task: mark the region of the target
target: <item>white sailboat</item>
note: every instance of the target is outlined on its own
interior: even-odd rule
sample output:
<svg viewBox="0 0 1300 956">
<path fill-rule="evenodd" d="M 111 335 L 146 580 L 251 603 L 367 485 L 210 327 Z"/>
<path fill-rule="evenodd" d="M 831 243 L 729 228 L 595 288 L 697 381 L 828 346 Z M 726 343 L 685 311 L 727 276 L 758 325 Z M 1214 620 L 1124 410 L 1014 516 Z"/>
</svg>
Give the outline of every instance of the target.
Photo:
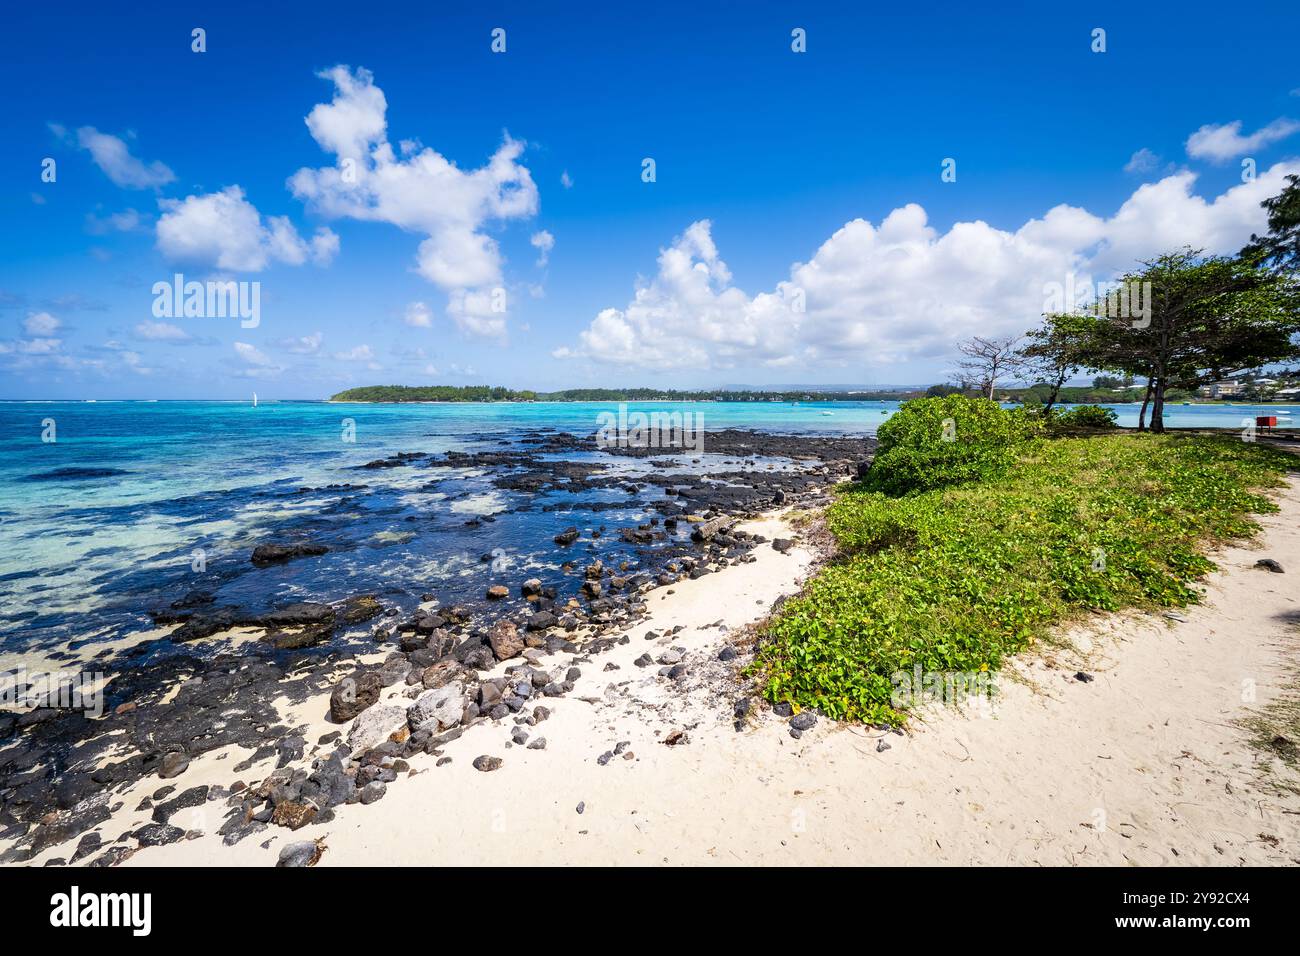
<svg viewBox="0 0 1300 956">
<path fill-rule="evenodd" d="M 252 406 L 257 407 L 258 402 L 256 393 L 254 391 L 252 401 Z"/>
</svg>

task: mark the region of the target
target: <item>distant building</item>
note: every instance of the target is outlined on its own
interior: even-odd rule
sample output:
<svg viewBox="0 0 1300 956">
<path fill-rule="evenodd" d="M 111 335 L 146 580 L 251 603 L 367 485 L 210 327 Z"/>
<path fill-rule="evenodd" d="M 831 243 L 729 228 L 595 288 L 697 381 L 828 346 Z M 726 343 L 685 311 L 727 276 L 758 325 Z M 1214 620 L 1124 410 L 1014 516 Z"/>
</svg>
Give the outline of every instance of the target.
<svg viewBox="0 0 1300 956">
<path fill-rule="evenodd" d="M 1241 383 L 1230 381 L 1222 381 L 1203 386 L 1197 390 L 1201 396 L 1215 399 L 1238 396 L 1243 392 L 1244 387 Z"/>
</svg>

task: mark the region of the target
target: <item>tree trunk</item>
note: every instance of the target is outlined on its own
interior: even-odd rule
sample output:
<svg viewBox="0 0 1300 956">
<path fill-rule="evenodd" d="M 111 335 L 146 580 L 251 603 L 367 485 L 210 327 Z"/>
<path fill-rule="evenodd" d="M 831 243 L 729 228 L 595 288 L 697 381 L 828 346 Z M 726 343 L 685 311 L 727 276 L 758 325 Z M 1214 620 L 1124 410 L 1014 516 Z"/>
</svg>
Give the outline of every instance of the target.
<svg viewBox="0 0 1300 956">
<path fill-rule="evenodd" d="M 1153 433 L 1163 434 L 1165 430 L 1163 421 L 1164 395 L 1167 385 L 1165 379 L 1158 378 L 1155 385 L 1154 398 L 1152 406 L 1151 429 Z"/>
<path fill-rule="evenodd" d="M 1050 418 L 1050 413 L 1056 402 L 1064 382 L 1068 376 L 1063 374 L 1058 373 L 1058 376 L 1051 388 L 1044 410 L 1044 419 Z"/>
<path fill-rule="evenodd" d="M 1147 430 L 1146 425 L 1146 416 L 1152 393 L 1153 387 L 1153 380 L 1149 376 L 1139 417 L 1138 431 L 1143 432 Z"/>
</svg>

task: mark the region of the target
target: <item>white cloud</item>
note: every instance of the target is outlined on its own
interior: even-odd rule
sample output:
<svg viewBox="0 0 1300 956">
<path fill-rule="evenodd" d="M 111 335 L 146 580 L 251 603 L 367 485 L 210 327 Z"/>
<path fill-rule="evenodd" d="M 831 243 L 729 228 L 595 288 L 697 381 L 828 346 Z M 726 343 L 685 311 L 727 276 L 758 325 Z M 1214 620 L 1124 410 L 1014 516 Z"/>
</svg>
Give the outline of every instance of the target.
<svg viewBox="0 0 1300 956">
<path fill-rule="evenodd" d="M 564 189 L 571 189 L 574 183 L 570 175 L 567 170 L 563 170 L 561 177 L 561 183 Z"/>
<path fill-rule="evenodd" d="M 539 250 L 540 256 L 536 263 L 538 267 L 545 267 L 548 261 L 550 251 L 553 249 L 555 242 L 554 236 L 546 230 L 541 230 L 531 236 L 530 244 Z"/>
<path fill-rule="evenodd" d="M 493 308 L 494 294 L 486 291 L 461 289 L 451 291 L 447 310 L 461 333 L 470 338 L 492 339 L 504 342 L 507 336 L 506 315 Z"/>
<path fill-rule="evenodd" d="M 283 339 L 275 343 L 278 347 L 293 354 L 314 355 L 319 353 L 323 340 L 323 334 L 318 331 L 310 335 Z"/>
<path fill-rule="evenodd" d="M 24 330 L 27 335 L 35 337 L 54 335 L 62 327 L 63 322 L 48 312 L 40 312 L 38 313 L 30 313 L 23 323 Z"/>
<path fill-rule="evenodd" d="M 1072 272 L 1079 282 L 1108 280 L 1140 260 L 1190 244 L 1209 253 L 1233 253 L 1266 224 L 1260 201 L 1280 192 L 1285 173 L 1300 171 L 1300 161 L 1279 164 L 1209 201 L 1192 193 L 1196 175 L 1185 171 L 1139 187 L 1109 219 L 1063 204 L 1009 232 L 980 221 L 957 223 L 942 234 L 928 224 L 925 211 L 915 203 L 893 210 L 877 227 L 859 218 L 845 224 L 771 291 L 752 296 L 732 285 L 731 274 L 715 248 L 710 221 L 695 222 L 660 253 L 655 277 L 639 282 L 628 305 L 600 310 L 573 346 L 554 350 L 555 357 L 588 359 L 628 367 L 655 369 L 882 364 L 950 354 L 954 343 L 972 335 L 1020 333 L 1036 324 L 1046 307 L 1046 285 L 1065 283 Z"/>
<path fill-rule="evenodd" d="M 147 164 L 132 155 L 125 141 L 115 136 L 100 132 L 95 127 L 85 126 L 76 130 L 75 144 L 90 153 L 92 159 L 114 184 L 122 188 L 139 189 L 157 188 L 175 180 L 175 175 L 167 166 L 158 161 Z M 51 124 L 51 129 L 62 138 L 66 136 L 66 131 L 56 124 Z"/>
<path fill-rule="evenodd" d="M 1188 155 L 1194 158 L 1208 159 L 1214 162 L 1224 162 L 1237 156 L 1241 156 L 1288 137 L 1300 129 L 1300 122 L 1286 118 L 1280 118 L 1247 136 L 1241 136 L 1242 120 L 1220 125 L 1208 124 L 1201 127 L 1187 139 L 1186 146 Z"/>
<path fill-rule="evenodd" d="M 370 345 L 363 344 L 346 351 L 336 352 L 332 355 L 335 359 L 345 361 L 373 361 L 375 354 Z"/>
<path fill-rule="evenodd" d="M 386 99 L 368 70 L 340 65 L 319 74 L 335 84 L 333 101 L 316 105 L 305 119 L 309 130 L 321 148 L 337 157 L 335 166 L 299 169 L 288 181 L 293 194 L 323 216 L 382 222 L 425 236 L 416 250 L 416 269 L 424 278 L 450 294 L 499 286 L 502 282 L 502 258 L 496 240 L 484 231 L 489 222 L 531 218 L 537 211 L 540 197 L 528 169 L 518 162 L 525 145 L 507 136 L 485 165 L 465 171 L 434 150 L 408 140 L 393 146 L 387 138 Z"/>
<path fill-rule="evenodd" d="M 1151 150 L 1144 147 L 1134 153 L 1124 167 L 1124 171 L 1130 173 L 1143 173 L 1155 170 L 1160 164 L 1160 157 Z"/>
<path fill-rule="evenodd" d="M 407 326 L 427 328 L 432 326 L 432 314 L 428 305 L 423 302 L 412 302 L 407 305 L 404 315 L 404 321 Z"/>
<path fill-rule="evenodd" d="M 22 323 L 22 330 L 26 338 L 0 340 L 0 356 L 5 356 L 5 367 L 12 369 L 27 369 L 53 364 L 62 367 L 72 367 L 78 363 L 63 353 L 63 340 L 57 335 L 62 327 L 61 321 L 48 312 L 30 313 Z"/>
<path fill-rule="evenodd" d="M 192 339 L 191 335 L 179 327 L 170 323 L 146 320 L 137 324 L 134 328 L 135 334 L 140 338 L 152 341 L 186 342 Z"/>
<path fill-rule="evenodd" d="M 141 225 L 141 217 L 139 212 L 131 207 L 121 212 L 114 213 L 102 218 L 97 216 L 93 213 L 87 213 L 85 230 L 92 235 L 105 235 L 111 232 L 128 232 L 133 231 Z"/>
<path fill-rule="evenodd" d="M 258 366 L 269 367 L 274 365 L 273 361 L 264 353 L 251 344 L 242 342 L 234 342 L 234 348 L 239 357 L 249 364 Z"/>
<path fill-rule="evenodd" d="M 339 249 L 338 237 L 328 228 L 321 227 L 309 243 L 305 241 L 286 217 L 264 217 L 245 198 L 240 186 L 230 186 L 218 192 L 202 195 L 191 195 L 182 200 L 163 199 L 158 202 L 163 211 L 156 226 L 157 247 L 166 257 L 237 271 L 255 272 L 264 270 L 273 260 L 296 266 L 310 260 L 318 265 L 327 266 Z"/>
</svg>

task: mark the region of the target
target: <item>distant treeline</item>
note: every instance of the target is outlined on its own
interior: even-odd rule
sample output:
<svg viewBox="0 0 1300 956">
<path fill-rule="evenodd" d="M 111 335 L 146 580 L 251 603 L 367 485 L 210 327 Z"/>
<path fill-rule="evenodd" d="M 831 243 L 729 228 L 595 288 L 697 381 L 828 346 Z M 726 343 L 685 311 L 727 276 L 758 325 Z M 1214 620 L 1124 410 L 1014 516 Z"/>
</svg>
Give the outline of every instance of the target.
<svg viewBox="0 0 1300 956">
<path fill-rule="evenodd" d="M 482 402 L 505 401 L 595 402 L 616 401 L 691 401 L 758 402 L 899 400 L 921 396 L 924 392 L 830 392 L 812 391 L 782 392 L 736 390 L 669 390 L 645 388 L 619 389 L 574 389 L 546 392 L 485 386 L 412 386 L 389 385 L 353 388 L 333 395 L 330 400 L 337 402 Z"/>
</svg>

